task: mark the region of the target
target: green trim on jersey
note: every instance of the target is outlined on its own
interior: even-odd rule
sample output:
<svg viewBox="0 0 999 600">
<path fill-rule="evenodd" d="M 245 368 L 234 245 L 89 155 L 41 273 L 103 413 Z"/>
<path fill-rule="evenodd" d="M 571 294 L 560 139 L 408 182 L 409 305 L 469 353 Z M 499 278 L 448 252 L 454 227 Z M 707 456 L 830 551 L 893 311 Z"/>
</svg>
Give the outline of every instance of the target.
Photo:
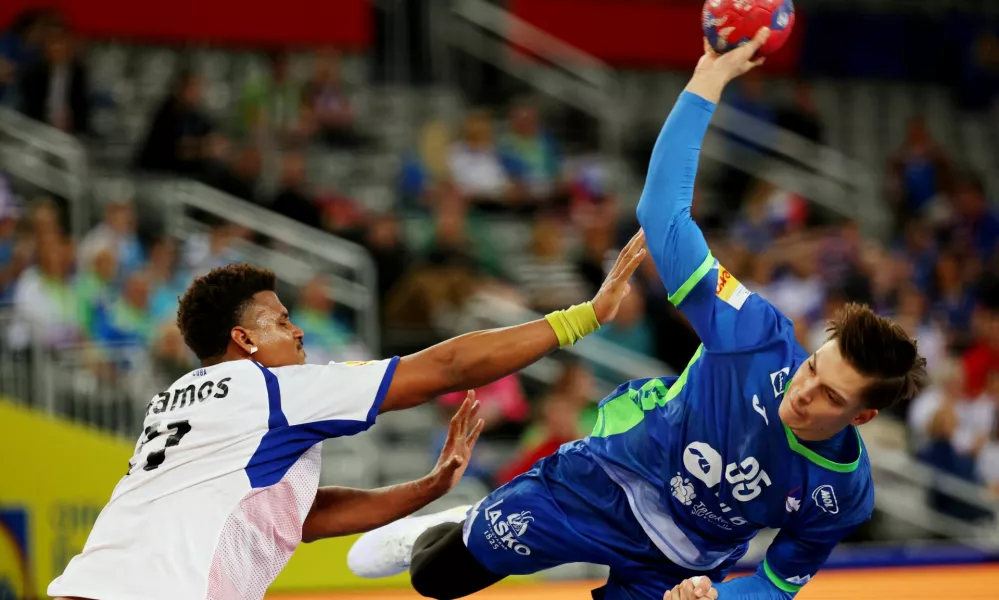
<svg viewBox="0 0 999 600">
<path fill-rule="evenodd" d="M 863 447 L 860 434 L 856 427 L 853 427 L 856 435 L 859 450 L 857 459 L 850 463 L 840 463 L 834 462 L 822 456 L 801 444 L 788 426 L 782 423 L 784 428 L 789 446 L 791 450 L 803 456 L 820 467 L 839 473 L 849 473 L 855 471 L 859 464 L 863 451 Z"/>
<path fill-rule="evenodd" d="M 591 436 L 603 438 L 626 432 L 638 425 L 644 418 L 644 412 L 664 406 L 681 392 L 687 381 L 689 369 L 702 355 L 704 348 L 702 343 L 697 349 L 687 366 L 674 384 L 667 390 L 660 379 L 651 379 L 638 390 L 632 389 L 609 400 L 600 407 L 598 417 Z"/>
<path fill-rule="evenodd" d="M 702 356 L 704 349 L 704 345 L 700 344 L 686 367 L 672 387 L 669 390 L 664 400 L 660 406 L 664 405 L 675 398 L 680 393 L 687 382 L 689 370 Z"/>
<path fill-rule="evenodd" d="M 605 403 L 599 410 L 598 420 L 591 435 L 595 437 L 607 437 L 628 431 L 640 423 L 644 418 L 644 414 L 641 408 L 633 402 L 634 389 L 618 396 Z"/>
<path fill-rule="evenodd" d="M 679 306 L 690 292 L 703 278 L 710 270 L 714 263 L 714 256 L 709 252 L 703 262 L 675 293 L 671 294 L 667 299 L 675 306 Z"/>
<path fill-rule="evenodd" d="M 783 580 L 774 573 L 765 558 L 763 565 L 765 572 L 770 581 L 777 587 L 783 591 L 794 594 L 798 592 L 803 586 L 791 584 Z"/>
</svg>

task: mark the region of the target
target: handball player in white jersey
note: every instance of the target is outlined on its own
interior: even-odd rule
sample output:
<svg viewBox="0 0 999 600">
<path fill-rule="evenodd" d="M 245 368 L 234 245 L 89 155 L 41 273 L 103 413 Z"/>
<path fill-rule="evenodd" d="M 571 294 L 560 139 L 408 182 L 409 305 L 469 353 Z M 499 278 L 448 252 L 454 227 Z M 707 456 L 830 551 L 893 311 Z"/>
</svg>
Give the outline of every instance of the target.
<svg viewBox="0 0 999 600">
<path fill-rule="evenodd" d="M 452 421 L 447 445 L 435 469 L 422 480 L 373 491 L 319 486 L 321 440 L 360 433 L 374 424 L 378 414 L 418 406 L 444 393 L 475 388 L 505 376 L 582 337 L 613 318 L 628 289 L 628 279 L 646 254 L 641 232 L 627 245 L 594 300 L 516 327 L 468 333 L 409 356 L 365 363 L 305 365 L 304 332 L 295 326 L 275 292 L 275 273 L 244 264 L 221 267 L 195 280 L 180 301 L 177 322 L 186 342 L 203 365 L 151 399 L 128 471 L 111 494 L 82 551 L 50 585 L 47 593 L 58 600 L 176 600 L 185 599 L 242 600 L 261 598 L 301 542 L 368 531 L 404 517 L 445 494 L 459 481 L 482 425 L 470 396 Z"/>
</svg>

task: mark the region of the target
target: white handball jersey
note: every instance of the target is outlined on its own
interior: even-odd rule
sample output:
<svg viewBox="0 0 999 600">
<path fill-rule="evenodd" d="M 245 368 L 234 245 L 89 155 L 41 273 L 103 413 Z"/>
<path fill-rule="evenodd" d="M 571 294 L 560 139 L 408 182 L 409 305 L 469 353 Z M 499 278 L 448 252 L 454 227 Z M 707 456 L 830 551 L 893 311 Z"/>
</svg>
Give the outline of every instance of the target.
<svg viewBox="0 0 999 600">
<path fill-rule="evenodd" d="M 153 399 L 148 406 L 144 426 L 126 476 L 119 482 L 95 524 L 82 553 L 71 560 L 64 573 L 50 584 L 47 594 L 107 600 L 241 600 L 261 598 L 302 539 L 302 526 L 317 492 L 321 463 L 320 442 L 325 439 L 356 434 L 369 428 L 374 422 L 399 360 L 395 358 L 378 362 L 291 366 L 269 369 L 249 360 L 226 362 L 189 373 Z"/>
</svg>

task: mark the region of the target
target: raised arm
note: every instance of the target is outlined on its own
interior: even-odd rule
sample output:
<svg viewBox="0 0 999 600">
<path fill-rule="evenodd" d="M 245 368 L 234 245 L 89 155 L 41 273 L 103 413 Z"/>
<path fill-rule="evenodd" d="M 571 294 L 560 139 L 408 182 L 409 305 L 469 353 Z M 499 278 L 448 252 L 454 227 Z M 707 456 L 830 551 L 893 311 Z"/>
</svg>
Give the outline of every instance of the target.
<svg viewBox="0 0 999 600">
<path fill-rule="evenodd" d="M 308 542 L 369 531 L 414 513 L 449 492 L 460 480 L 470 461 L 472 450 L 485 423 L 477 417 L 479 404 L 474 401 L 474 392 L 470 392 L 450 423 L 448 437 L 437 464 L 430 474 L 418 480 L 380 489 L 366 490 L 332 486 L 319 488 L 315 500 L 303 525 L 303 541 Z"/>
<path fill-rule="evenodd" d="M 728 81 L 760 64 L 751 58 L 770 33 L 765 28 L 754 40 L 722 56 L 717 56 L 708 44 L 691 80 L 677 101 L 660 134 L 653 152 L 643 193 L 637 209 L 638 220 L 646 234 L 648 247 L 672 303 L 686 316 L 708 350 L 724 351 L 750 348 L 763 343 L 779 333 L 783 324 L 790 325 L 772 306 L 753 294 L 712 256 L 702 233 L 690 215 L 702 142 L 722 91 Z"/>
<path fill-rule="evenodd" d="M 476 388 L 515 372 L 537 361 L 558 348 L 570 345 L 614 318 L 621 302 L 630 289 L 628 281 L 645 256 L 645 238 L 640 230 L 622 251 L 604 283 L 592 301 L 563 311 L 558 311 L 536 321 L 516 326 L 475 332 L 456 337 L 417 353 L 400 359 L 380 409 L 384 412 L 405 409 L 424 403 L 444 393 Z"/>
<path fill-rule="evenodd" d="M 655 144 L 637 214 L 648 239 L 649 248 L 668 290 L 675 292 L 696 269 L 698 265 L 708 254 L 702 236 L 687 232 L 683 222 L 689 221 L 701 145 L 716 106 L 727 83 L 761 63 L 752 59 L 769 35 L 769 29 L 761 29 L 755 39 L 721 57 L 717 56 L 705 40 L 705 54 L 700 60 L 691 79 L 669 116 Z M 683 242 L 693 242 L 696 247 L 690 249 Z M 684 250 L 678 254 L 667 252 L 676 248 Z"/>
</svg>

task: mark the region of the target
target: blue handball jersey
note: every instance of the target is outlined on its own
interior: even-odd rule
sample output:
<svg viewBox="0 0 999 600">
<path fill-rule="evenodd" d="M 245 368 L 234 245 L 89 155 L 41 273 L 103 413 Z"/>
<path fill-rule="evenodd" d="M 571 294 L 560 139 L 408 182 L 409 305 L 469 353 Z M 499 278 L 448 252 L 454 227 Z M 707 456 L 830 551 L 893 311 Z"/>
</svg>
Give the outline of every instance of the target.
<svg viewBox="0 0 999 600">
<path fill-rule="evenodd" d="M 837 543 L 872 515 L 874 492 L 867 453 L 858 431 L 850 426 L 833 462 L 804 446 L 781 421 L 777 412 L 789 380 L 808 357 L 795 339 L 793 323 L 766 300 L 753 293 L 713 258 L 689 211 L 699 146 L 715 105 L 685 92 L 675 107 L 656 146 L 638 213 L 650 250 L 673 304 L 683 313 L 703 341 L 681 376 L 634 380 L 622 385 L 602 402 L 594 432 L 583 442 L 610 477 L 625 490 L 633 513 L 655 545 L 674 563 L 702 572 L 744 552 L 749 540 L 762 528 L 781 529 L 760 569 L 781 590 L 794 593 L 816 573 Z"/>
</svg>

